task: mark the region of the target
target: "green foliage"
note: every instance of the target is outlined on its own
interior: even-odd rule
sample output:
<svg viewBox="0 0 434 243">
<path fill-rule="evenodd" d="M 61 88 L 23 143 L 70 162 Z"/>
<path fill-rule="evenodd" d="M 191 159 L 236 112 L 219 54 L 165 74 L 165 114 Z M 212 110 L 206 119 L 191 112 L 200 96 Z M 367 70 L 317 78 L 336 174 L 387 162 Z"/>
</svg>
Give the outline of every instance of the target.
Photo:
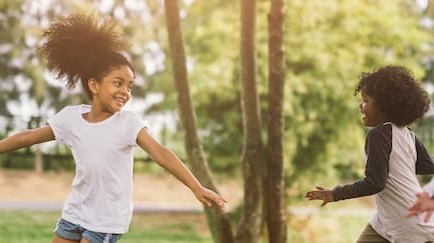
<svg viewBox="0 0 434 243">
<path fill-rule="evenodd" d="M 405 65 L 411 68 L 418 76 L 422 76 L 424 71 L 421 65 L 424 44 L 429 41 L 429 34 L 418 27 L 418 19 L 420 15 L 415 9 L 396 1 L 317 1 L 313 0 L 307 1 L 287 1 L 285 45 L 286 56 L 285 113 L 286 132 L 285 151 L 286 165 L 289 183 L 306 173 L 315 172 L 333 174 L 334 167 L 340 170 L 349 169 L 354 170 L 353 175 L 344 172 L 335 174 L 338 178 L 359 177 L 363 168 L 363 153 L 364 131 L 358 113 L 358 98 L 353 96 L 354 88 L 360 73 L 388 63 Z M 228 156 L 228 160 L 237 163 L 235 157 L 240 154 L 242 145 L 242 127 L 239 97 L 238 63 L 239 47 L 239 6 L 228 1 L 208 1 L 206 5 L 196 1 L 187 8 L 187 16 L 184 20 L 185 41 L 190 58 L 195 64 L 189 75 L 194 103 L 198 116 L 199 126 L 204 130 L 202 134 L 205 149 L 208 153 L 211 166 L 216 170 Z M 269 1 L 258 1 L 257 25 L 258 77 L 262 111 L 265 125 L 267 116 L 267 106 L 266 102 L 268 69 L 267 44 L 268 39 L 266 14 L 269 6 Z M 222 168 L 236 168 L 237 165 L 230 167 L 226 165 Z"/>
<path fill-rule="evenodd" d="M 34 163 L 34 155 L 30 148 L 26 148 L 15 151 L 3 154 L 0 155 L 0 164 L 1 168 L 5 168 L 10 169 L 10 168 L 27 170 L 33 170 L 35 166 Z M 75 171 L 75 164 L 72 157 L 70 151 L 64 152 L 57 151 L 57 153 L 49 154 L 42 154 L 43 162 L 43 168 L 48 171 Z"/>
<path fill-rule="evenodd" d="M 288 185 L 307 173 L 318 172 L 332 177 L 347 178 L 360 176 L 363 169 L 363 153 L 364 131 L 358 113 L 358 98 L 353 97 L 353 90 L 360 73 L 388 63 L 407 65 L 421 78 L 424 74 L 421 61 L 430 38 L 429 33 L 417 26 L 420 15 L 410 3 L 403 1 L 313 0 L 287 0 L 286 4 L 285 29 L 286 74 L 285 95 L 285 163 Z M 243 140 L 239 84 L 239 3 L 227 0 L 182 2 L 184 41 L 188 58 L 189 82 L 204 148 L 213 171 L 238 173 Z M 24 13 L 31 1 L 0 1 L 0 17 L 7 20 L 0 23 L 0 44 L 10 44 L 11 50 L 0 56 L 1 81 L 0 114 L 7 118 L 6 101 L 18 99 L 19 93 L 13 81 L 18 73 L 33 81 L 29 92 L 41 105 L 44 100 L 57 111 L 66 104 L 76 104 L 84 101 L 82 96 L 71 94 L 65 95 L 58 86 L 45 83 L 43 64 L 36 57 L 36 47 L 41 41 L 28 42 L 29 38 L 41 38 L 42 28 L 55 15 L 63 14 L 61 9 L 101 9 L 101 1 L 55 1 L 49 11 L 36 13 Z M 134 96 L 145 99 L 148 93 L 164 93 L 164 100 L 147 108 L 146 114 L 167 112 L 176 114 L 176 94 L 171 76 L 163 9 L 160 2 L 146 1 L 146 8 L 131 9 L 125 1 L 115 1 L 103 13 L 118 18 L 131 45 L 131 53 L 138 72 L 137 85 L 134 89 Z M 267 17 L 269 1 L 262 0 L 258 2 L 256 45 L 257 49 L 257 71 L 264 128 L 267 121 L 268 38 Z M 169 147 L 182 154 L 182 134 L 167 132 L 163 139 Z M 22 66 L 11 66 L 11 60 L 25 54 L 29 61 Z M 25 14 L 34 21 L 32 25 L 20 20 Z M 150 63 L 155 64 L 155 69 L 150 71 Z"/>
<path fill-rule="evenodd" d="M 203 5 L 199 0 L 187 8 L 187 15 L 183 22 L 186 49 L 190 59 L 194 64 L 193 68 L 189 70 L 189 78 L 193 103 L 198 115 L 197 119 L 204 145 L 204 149 L 208 154 L 208 160 L 213 170 L 219 172 L 233 173 L 237 171 L 242 149 L 242 125 L 238 75 L 239 37 L 239 6 L 230 1 L 220 1 L 212 0 Z"/>
<path fill-rule="evenodd" d="M 23 37 L 24 33 L 20 31 L 21 27 L 20 18 L 21 14 L 18 9 L 23 1 L 4 1 L 0 1 L 0 44 L 1 48 L 0 53 L 0 78 L 3 82 L 0 82 L 0 89 L 1 93 L 0 100 L 0 116 L 10 117 L 11 115 L 6 108 L 6 102 L 10 99 L 16 99 L 18 95 L 17 89 L 7 84 L 7 81 L 11 81 L 11 76 L 19 74 L 21 70 L 11 63 L 18 54 L 17 49 L 22 48 Z"/>
<path fill-rule="evenodd" d="M 287 76 L 286 97 L 287 103 L 286 108 L 287 134 L 290 150 L 287 157 L 291 161 L 290 172 L 292 180 L 303 175 L 306 170 L 322 170 L 341 164 L 362 163 L 363 155 L 363 128 L 359 123 L 357 100 L 352 95 L 359 74 L 385 64 L 393 63 L 409 66 L 419 77 L 423 72 L 420 62 L 423 52 L 422 47 L 429 39 L 428 34 L 417 26 L 418 13 L 404 6 L 398 1 L 336 1 L 288 1 L 287 61 L 288 71 Z M 360 155 L 355 156 L 349 151 L 359 151 Z"/>
</svg>

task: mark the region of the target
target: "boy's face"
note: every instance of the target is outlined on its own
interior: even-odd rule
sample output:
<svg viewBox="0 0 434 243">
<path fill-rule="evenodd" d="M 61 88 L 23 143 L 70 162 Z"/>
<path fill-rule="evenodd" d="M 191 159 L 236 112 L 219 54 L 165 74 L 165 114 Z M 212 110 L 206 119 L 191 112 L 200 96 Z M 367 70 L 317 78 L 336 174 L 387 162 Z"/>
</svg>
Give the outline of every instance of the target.
<svg viewBox="0 0 434 243">
<path fill-rule="evenodd" d="M 373 98 L 361 92 L 361 97 L 362 99 L 360 103 L 360 112 L 363 114 L 362 119 L 365 126 L 373 127 L 381 124 L 385 122 L 386 120 L 385 116 L 383 114 L 377 107 Z"/>
</svg>

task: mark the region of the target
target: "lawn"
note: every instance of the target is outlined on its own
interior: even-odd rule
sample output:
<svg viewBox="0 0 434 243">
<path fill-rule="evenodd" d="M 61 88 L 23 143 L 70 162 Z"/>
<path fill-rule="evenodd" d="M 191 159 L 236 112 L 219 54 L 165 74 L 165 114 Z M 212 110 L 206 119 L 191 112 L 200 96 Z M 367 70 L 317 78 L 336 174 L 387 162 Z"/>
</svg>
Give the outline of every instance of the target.
<svg viewBox="0 0 434 243">
<path fill-rule="evenodd" d="M 288 242 L 295 243 L 318 243 L 322 242 L 345 243 L 350 243 L 355 242 L 362 231 L 368 222 L 373 213 L 373 209 L 371 205 L 366 205 L 366 198 L 362 199 L 356 199 L 337 202 L 328 204 L 324 207 L 320 207 L 318 202 L 308 202 L 291 208 L 291 212 L 288 216 L 289 220 Z"/>
<path fill-rule="evenodd" d="M 355 199 L 327 205 L 323 207 L 319 207 L 318 203 L 311 202 L 295 205 L 291 208 L 288 218 L 288 242 L 295 243 L 315 243 L 319 242 L 350 243 L 355 241 L 372 214 L 372 208 L 360 203 Z M 120 242 L 125 243 L 213 243 L 210 235 L 204 214 L 160 213 L 134 214 L 129 232 L 123 236 Z M 0 238 L 2 243 L 42 243 L 51 242 L 53 230 L 59 216 L 59 212 L 8 211 L 2 210 L 0 214 Z M 267 242 L 263 238 L 260 242 Z"/>
<path fill-rule="evenodd" d="M 170 214 L 135 214 L 129 232 L 123 236 L 120 242 L 129 243 L 170 243 L 211 243 L 212 241 L 206 223 L 204 215 L 200 214 Z M 20 211 L 0 211 L 0 238 L 2 243 L 44 243 L 51 242 L 53 236 L 52 232 L 59 216 L 58 212 L 42 212 Z"/>
</svg>

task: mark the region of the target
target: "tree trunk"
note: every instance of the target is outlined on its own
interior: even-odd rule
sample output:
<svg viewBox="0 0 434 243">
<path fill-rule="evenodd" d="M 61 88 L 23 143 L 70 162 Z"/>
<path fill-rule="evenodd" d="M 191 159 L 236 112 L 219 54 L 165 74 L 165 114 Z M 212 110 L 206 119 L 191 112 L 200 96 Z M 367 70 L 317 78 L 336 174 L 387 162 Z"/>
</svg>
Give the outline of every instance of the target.
<svg viewBox="0 0 434 243">
<path fill-rule="evenodd" d="M 200 143 L 196 125 L 195 113 L 193 109 L 187 78 L 186 59 L 182 35 L 180 25 L 180 21 L 178 1 L 174 0 L 165 0 L 166 22 L 168 34 L 171 59 L 175 83 L 178 95 L 178 100 L 180 119 L 185 132 L 185 140 L 187 156 L 192 168 L 192 171 L 202 184 L 213 191 L 217 191 L 212 175 L 207 162 L 204 156 L 203 150 Z M 208 223 L 214 242 L 225 243 L 233 243 L 233 236 L 229 220 L 226 215 L 215 208 L 205 208 Z"/>
<path fill-rule="evenodd" d="M 35 144 L 34 146 L 33 144 L 35 157 L 34 163 L 35 161 L 35 165 L 34 169 L 36 173 L 42 173 L 44 168 L 43 169 L 43 164 L 42 153 L 40 148 L 40 144 Z"/>
<path fill-rule="evenodd" d="M 271 7 L 268 17 L 269 29 L 268 27 L 269 37 L 269 83 L 268 106 L 269 118 L 268 122 L 267 163 L 267 173 L 265 182 L 266 192 L 266 200 L 264 200 L 266 207 L 266 217 L 269 241 L 273 243 L 286 243 L 286 212 L 284 196 L 283 144 L 284 123 L 283 114 L 284 86 L 284 78 L 285 74 L 284 61 L 283 39 L 284 25 L 284 0 L 271 0 Z"/>
<path fill-rule="evenodd" d="M 40 145 L 38 144 L 36 144 L 32 147 L 34 147 L 34 169 L 36 173 L 42 173 L 44 169 L 43 166 L 43 162 L 42 153 L 40 149 Z M 32 116 L 28 122 L 27 125 L 27 129 L 33 129 L 39 127 L 41 122 L 41 117 L 39 116 Z M 29 150 L 30 152 L 30 148 L 28 148 Z"/>
<path fill-rule="evenodd" d="M 262 205 L 263 189 L 262 176 L 264 156 L 264 151 L 261 135 L 261 118 L 259 106 L 259 100 L 256 81 L 256 75 L 255 22 L 256 0 L 241 0 L 241 15 L 240 68 L 241 92 L 241 101 L 243 120 L 244 137 L 242 162 L 244 182 L 244 206 L 240 222 L 237 229 L 236 242 L 245 243 L 253 243 L 257 242 L 259 237 L 262 218 Z"/>
</svg>

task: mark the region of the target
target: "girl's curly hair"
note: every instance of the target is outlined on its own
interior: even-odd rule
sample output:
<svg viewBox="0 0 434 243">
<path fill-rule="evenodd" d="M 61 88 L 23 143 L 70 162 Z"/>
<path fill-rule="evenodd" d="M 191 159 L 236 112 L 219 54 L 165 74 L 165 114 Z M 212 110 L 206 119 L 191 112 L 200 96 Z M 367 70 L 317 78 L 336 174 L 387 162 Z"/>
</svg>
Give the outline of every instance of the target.
<svg viewBox="0 0 434 243">
<path fill-rule="evenodd" d="M 58 79 L 67 77 L 66 86 L 69 89 L 73 89 L 78 81 L 81 80 L 82 85 L 90 99 L 92 98 L 91 93 L 87 85 L 87 81 L 92 78 L 99 81 L 109 72 L 114 68 L 125 65 L 129 66 L 134 73 L 134 69 L 128 58 L 123 54 L 126 44 L 122 38 L 115 22 L 110 19 L 103 19 L 103 21 L 98 21 L 96 14 L 72 14 L 67 17 L 61 18 L 51 24 L 45 32 L 46 41 L 39 50 L 40 54 L 47 59 L 47 66 L 50 71 L 56 74 Z"/>
<path fill-rule="evenodd" d="M 355 90 L 355 95 L 360 92 L 361 92 L 373 98 L 375 105 L 389 120 L 391 122 L 399 126 L 406 126 L 419 119 L 427 112 L 430 104 L 430 100 L 428 94 L 414 78 L 410 70 L 404 67 L 390 65 L 388 66 L 382 67 L 370 73 L 362 73 L 360 80 Z"/>
</svg>

